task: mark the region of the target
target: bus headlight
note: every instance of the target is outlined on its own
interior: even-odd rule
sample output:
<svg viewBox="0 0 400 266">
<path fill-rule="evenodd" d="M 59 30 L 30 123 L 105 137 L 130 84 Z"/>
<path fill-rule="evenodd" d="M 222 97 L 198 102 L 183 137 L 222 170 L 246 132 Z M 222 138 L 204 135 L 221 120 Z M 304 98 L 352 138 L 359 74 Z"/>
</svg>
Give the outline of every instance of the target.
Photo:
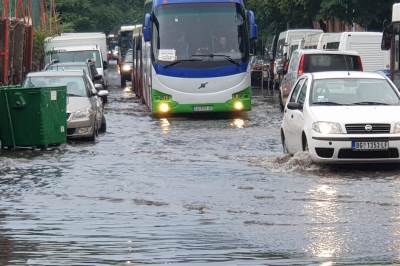
<svg viewBox="0 0 400 266">
<path fill-rule="evenodd" d="M 242 111 L 244 108 L 244 106 L 242 102 L 240 101 L 235 101 L 233 105 L 234 110 L 238 111 Z"/>
<path fill-rule="evenodd" d="M 168 103 L 161 103 L 158 107 L 159 111 L 162 113 L 168 113 L 170 111 L 170 107 Z"/>
</svg>

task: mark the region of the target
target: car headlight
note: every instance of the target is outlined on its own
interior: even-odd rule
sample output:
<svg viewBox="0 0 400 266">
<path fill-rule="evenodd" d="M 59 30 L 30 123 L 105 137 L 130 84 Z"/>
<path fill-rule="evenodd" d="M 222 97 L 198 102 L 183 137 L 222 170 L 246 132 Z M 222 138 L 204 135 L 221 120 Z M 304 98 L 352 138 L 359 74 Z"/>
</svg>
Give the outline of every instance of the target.
<svg viewBox="0 0 400 266">
<path fill-rule="evenodd" d="M 341 126 L 339 123 L 329 122 L 317 122 L 313 123 L 312 127 L 314 131 L 323 134 L 339 134 L 343 133 Z"/>
<path fill-rule="evenodd" d="M 90 109 L 85 109 L 87 110 L 79 110 L 73 113 L 71 119 L 72 120 L 85 120 L 90 118 Z"/>
<path fill-rule="evenodd" d="M 131 70 L 132 69 L 132 65 L 128 64 L 124 64 L 122 67 L 122 71 L 127 72 Z"/>
<path fill-rule="evenodd" d="M 400 134 L 400 122 L 396 123 L 395 122 L 393 133 L 396 134 Z"/>
</svg>

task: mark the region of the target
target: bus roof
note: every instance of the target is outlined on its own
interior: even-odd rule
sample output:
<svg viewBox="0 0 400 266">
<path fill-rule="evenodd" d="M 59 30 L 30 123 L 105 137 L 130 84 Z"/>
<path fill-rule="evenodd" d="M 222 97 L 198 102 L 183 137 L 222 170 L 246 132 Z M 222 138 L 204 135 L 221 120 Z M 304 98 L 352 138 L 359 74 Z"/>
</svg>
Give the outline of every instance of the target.
<svg viewBox="0 0 400 266">
<path fill-rule="evenodd" d="M 156 7 L 162 5 L 174 4 L 185 3 L 236 3 L 241 5 L 244 6 L 244 1 L 242 0 L 154 0 L 153 3 L 153 7 Z"/>
</svg>

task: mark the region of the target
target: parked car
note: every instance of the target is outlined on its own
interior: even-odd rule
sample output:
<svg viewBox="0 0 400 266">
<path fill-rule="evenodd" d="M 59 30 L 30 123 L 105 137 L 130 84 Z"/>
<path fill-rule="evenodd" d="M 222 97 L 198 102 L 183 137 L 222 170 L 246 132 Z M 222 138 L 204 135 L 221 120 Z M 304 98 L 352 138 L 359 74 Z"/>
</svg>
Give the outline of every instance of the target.
<svg viewBox="0 0 400 266">
<path fill-rule="evenodd" d="M 326 163 L 365 162 L 399 162 L 400 136 L 400 94 L 392 82 L 387 78 L 377 73 L 351 72 L 326 72 L 306 74 L 299 78 L 291 94 L 285 109 L 281 130 L 281 138 L 284 151 L 291 154 L 303 151 L 308 151 L 313 161 Z"/>
<path fill-rule="evenodd" d="M 124 87 L 126 86 L 126 81 L 132 81 L 132 77 L 134 66 L 133 54 L 133 50 L 131 49 L 129 49 L 126 53 L 126 54 L 121 65 L 120 73 L 121 79 L 121 86 Z"/>
<path fill-rule="evenodd" d="M 41 72 L 29 73 L 24 82 L 23 86 L 31 88 L 36 87 L 61 86 L 67 86 L 67 93 L 68 97 L 67 106 L 67 134 L 68 138 L 81 138 L 95 141 L 99 131 L 100 132 L 106 132 L 106 120 L 104 114 L 104 107 L 101 99 L 100 98 L 108 95 L 108 91 L 104 90 L 97 91 L 93 83 L 83 71 L 68 71 L 58 72 L 45 71 Z"/>
<path fill-rule="evenodd" d="M 328 71 L 363 71 L 361 59 L 357 52 L 329 51 L 325 51 L 313 49 L 306 49 L 304 50 L 297 50 L 293 52 L 288 68 L 287 72 L 281 83 L 279 91 L 280 97 L 279 96 L 281 110 L 283 111 L 283 107 L 285 106 L 287 98 L 297 79 L 305 73 Z"/>
</svg>

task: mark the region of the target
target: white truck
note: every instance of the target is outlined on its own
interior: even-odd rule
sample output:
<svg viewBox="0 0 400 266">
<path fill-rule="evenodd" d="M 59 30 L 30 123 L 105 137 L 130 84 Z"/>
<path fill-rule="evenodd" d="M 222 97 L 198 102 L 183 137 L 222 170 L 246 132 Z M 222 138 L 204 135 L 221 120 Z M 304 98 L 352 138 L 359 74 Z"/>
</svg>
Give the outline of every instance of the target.
<svg viewBox="0 0 400 266">
<path fill-rule="evenodd" d="M 344 32 L 340 33 L 324 33 L 317 48 L 325 50 L 348 51 L 356 51 L 361 57 L 364 71 L 372 72 L 377 71 L 386 71 L 390 69 L 390 52 L 381 50 L 382 34 L 381 32 Z"/>
<path fill-rule="evenodd" d="M 60 62 L 84 62 L 90 59 L 90 60 L 95 62 L 98 73 L 103 76 L 105 84 L 107 85 L 107 80 L 104 71 L 107 67 L 107 54 L 106 35 L 103 33 L 65 33 L 55 37 L 50 37 L 45 40 L 45 45 L 46 63 L 56 60 Z"/>
</svg>

